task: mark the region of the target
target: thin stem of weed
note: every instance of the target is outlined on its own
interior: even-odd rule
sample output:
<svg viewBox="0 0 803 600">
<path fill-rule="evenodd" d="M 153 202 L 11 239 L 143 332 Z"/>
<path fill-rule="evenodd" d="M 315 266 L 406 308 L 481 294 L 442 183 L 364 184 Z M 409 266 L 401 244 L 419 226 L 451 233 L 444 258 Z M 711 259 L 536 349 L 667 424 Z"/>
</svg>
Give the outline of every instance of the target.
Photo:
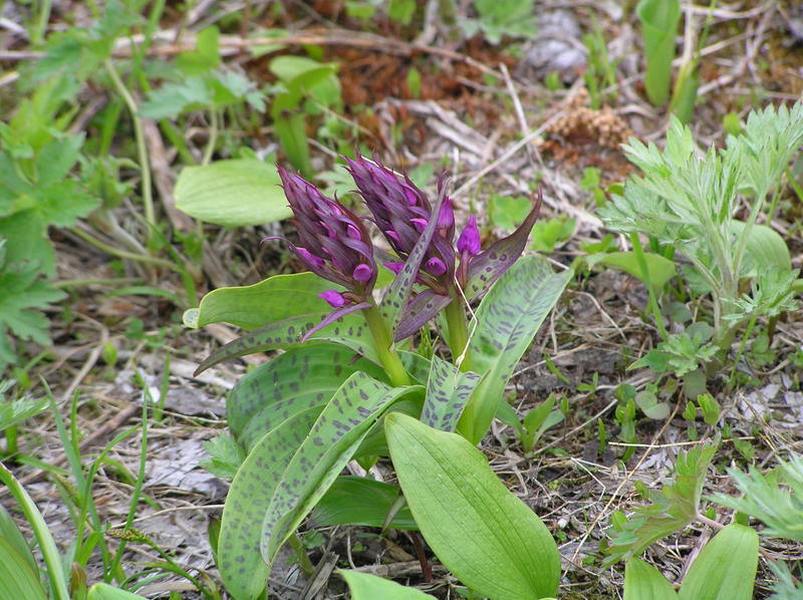
<svg viewBox="0 0 803 600">
<path fill-rule="evenodd" d="M 649 308 L 652 313 L 661 338 L 663 340 L 667 339 L 668 334 L 656 297 L 654 286 L 652 285 L 646 260 L 638 234 L 634 232 L 630 236 L 631 244 L 642 276 L 642 280 L 645 282 L 648 292 L 648 302 Z"/>
<path fill-rule="evenodd" d="M 120 77 L 111 60 L 107 59 L 104 64 L 117 91 L 123 99 L 130 113 L 133 122 L 140 167 L 142 175 L 141 188 L 146 221 L 154 227 L 156 226 L 156 221 L 151 182 L 151 173 L 142 123 L 139 117 L 136 102 Z"/>
<path fill-rule="evenodd" d="M 118 249 L 98 239 L 87 232 L 79 228 L 72 228 L 71 231 L 85 241 L 89 243 L 98 249 L 108 254 L 120 258 L 150 264 L 157 265 L 170 270 L 178 271 L 177 267 L 169 261 L 160 258 L 142 254 L 138 254 Z"/>
<path fill-rule="evenodd" d="M 210 112 L 210 120 L 209 135 L 206 147 L 205 148 L 202 160 L 202 165 L 206 165 L 210 162 L 215 149 L 218 135 L 219 125 L 219 115 L 217 110 L 213 109 Z"/>
</svg>

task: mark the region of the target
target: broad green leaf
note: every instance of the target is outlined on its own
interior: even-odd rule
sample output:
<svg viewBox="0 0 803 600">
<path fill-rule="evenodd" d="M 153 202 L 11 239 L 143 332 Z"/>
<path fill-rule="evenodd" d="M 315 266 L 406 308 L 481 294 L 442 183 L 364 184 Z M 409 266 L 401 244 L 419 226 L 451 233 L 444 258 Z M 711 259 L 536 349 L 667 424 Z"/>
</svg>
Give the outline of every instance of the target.
<svg viewBox="0 0 803 600">
<path fill-rule="evenodd" d="M 700 444 L 687 452 L 679 454 L 675 466 L 675 481 L 667 485 L 659 492 L 651 492 L 650 497 L 652 503 L 646 506 L 636 508 L 632 517 L 613 521 L 614 532 L 611 543 L 611 553 L 604 563 L 611 564 L 623 559 L 628 560 L 638 556 L 652 543 L 685 527 L 696 517 L 705 475 L 719 443 Z"/>
<path fill-rule="evenodd" d="M 341 290 L 337 285 L 326 281 L 311 272 L 275 275 L 255 284 L 247 286 L 217 288 L 204 296 L 197 308 L 187 310 L 184 315 L 184 322 L 187 327 L 198 328 L 214 323 L 225 322 L 249 331 L 275 321 L 279 321 L 290 317 L 312 313 L 327 312 L 329 306 L 319 297 L 320 293 L 333 288 Z"/>
<path fill-rule="evenodd" d="M 15 545 L 10 540 L 0 537 L 0 598 L 19 600 L 44 600 L 48 598 L 41 584 L 37 570 L 32 569 L 25 555 L 19 552 Z"/>
<path fill-rule="evenodd" d="M 274 130 L 282 149 L 293 167 L 307 177 L 311 176 L 311 168 L 309 147 L 306 130 L 304 115 L 297 107 L 279 111 L 277 108 L 279 99 L 283 99 L 288 95 L 284 94 L 275 99 L 272 115 L 274 122 Z"/>
<path fill-rule="evenodd" d="M 547 316 L 559 299 L 564 289 L 573 276 L 573 270 L 555 274 L 545 259 L 533 255 L 522 258 L 511 267 L 484 298 L 476 312 L 477 326 L 469 342 L 468 358 L 471 370 L 483 374 L 483 379 L 476 388 L 463 413 L 458 428 L 465 437 L 477 444 L 489 427 L 501 401 L 504 389 L 520 359 L 529 346 Z"/>
<path fill-rule="evenodd" d="M 636 254 L 631 251 L 626 252 L 616 252 L 593 255 L 586 258 L 589 265 L 599 264 L 623 271 L 645 283 Z M 644 256 L 651 285 L 657 291 L 661 290 L 664 286 L 676 273 L 676 268 L 674 262 L 658 254 L 645 252 Z"/>
<path fill-rule="evenodd" d="M 318 409 L 312 409 L 293 416 L 265 435 L 253 449 L 235 476 L 225 502 L 218 546 L 219 570 L 227 591 L 238 600 L 250 600 L 258 597 L 265 589 L 268 570 L 260 555 L 259 548 L 261 533 L 260 524 L 283 473 L 297 449 L 302 444 L 319 413 Z"/>
<path fill-rule="evenodd" d="M 636 10 L 642 26 L 642 33 L 647 65 L 645 84 L 648 96 L 654 106 L 663 106 L 667 101 L 671 82 L 672 64 L 675 54 L 676 35 L 680 16 L 680 4 L 678 0 L 641 0 Z"/>
<path fill-rule="evenodd" d="M 144 597 L 109 585 L 104 583 L 97 583 L 92 585 L 88 591 L 87 600 L 145 600 Z"/>
<path fill-rule="evenodd" d="M 294 455 L 278 484 L 262 521 L 262 535 L 260 546 L 263 559 L 268 565 L 272 564 L 281 546 L 296 529 L 331 485 L 348 462 L 368 432 L 388 407 L 401 397 L 411 392 L 421 390 L 419 386 L 392 388 L 362 372 L 357 372 L 347 379 L 335 393 L 318 418 L 307 437 Z"/>
<path fill-rule="evenodd" d="M 488 215 L 491 222 L 497 227 L 507 230 L 513 230 L 525 220 L 532 208 L 532 202 L 527 196 L 510 196 L 492 195 L 488 200 L 487 205 Z"/>
<path fill-rule="evenodd" d="M 556 545 L 547 528 L 534 512 L 508 490 L 490 468 L 484 455 L 460 435 L 437 431 L 408 416 L 392 413 L 385 418 L 385 428 L 392 460 L 409 506 L 423 536 L 441 562 L 467 586 L 492 600 L 516 600 L 556 596 L 560 574 L 560 559 Z"/>
<path fill-rule="evenodd" d="M 334 344 L 310 342 L 291 349 L 267 363 L 246 374 L 229 394 L 227 398 L 227 417 L 229 428 L 239 443 L 249 450 L 266 433 L 297 412 L 315 407 L 322 408 L 346 379 L 358 371 L 366 372 L 377 379 L 384 380 L 384 374 L 380 367 L 363 358 L 359 358 L 348 348 Z"/>
<path fill-rule="evenodd" d="M 31 572 L 38 572 L 38 566 L 32 554 L 27 542 L 14 521 L 6 509 L 0 505 L 0 539 L 8 544 L 7 552 L 15 552 L 25 560 Z"/>
<path fill-rule="evenodd" d="M 751 227 L 746 244 L 746 249 L 741 267 L 740 277 L 756 277 L 760 271 L 771 269 L 785 272 L 791 270 L 792 266 L 789 250 L 783 238 L 774 230 L 764 225 L 755 224 Z M 738 239 L 744 231 L 746 224 L 741 221 L 732 221 L 731 228 L 735 238 Z"/>
<path fill-rule="evenodd" d="M 317 526 L 354 525 L 381 528 L 387 524 L 389 528 L 408 530 L 417 530 L 418 528 L 406 504 L 397 509 L 396 504 L 401 497 L 400 487 L 363 477 L 342 476 L 337 478 L 321 499 L 311 514 L 311 520 Z M 385 523 L 392 511 L 396 513 L 390 523 Z"/>
<path fill-rule="evenodd" d="M 625 571 L 624 600 L 677 600 L 677 595 L 673 587 L 655 567 L 639 559 L 634 558 L 627 562 Z"/>
<path fill-rule="evenodd" d="M 692 564 L 683 580 L 678 596 L 680 600 L 752 600 L 753 591 L 758 562 L 759 537 L 752 528 L 737 524 L 730 524 L 723 529 L 707 543 Z"/>
<path fill-rule="evenodd" d="M 433 354 L 427 385 L 426 398 L 421 416 L 421 420 L 432 427 L 445 431 L 454 431 L 456 427 L 464 406 L 480 380 L 480 376 L 473 372 L 461 372 L 457 367 Z"/>
<path fill-rule="evenodd" d="M 213 26 L 205 29 L 199 32 L 196 38 L 196 46 L 195 50 L 183 53 L 176 58 L 176 66 L 182 71 L 190 76 L 201 75 L 216 68 L 220 64 L 219 43 L 219 30 Z"/>
<path fill-rule="evenodd" d="M 266 318 L 268 323 L 228 343 L 205 359 L 198 368 L 200 372 L 222 361 L 253 353 L 274 349 L 288 348 L 300 344 L 303 335 L 328 315 L 332 309 L 317 294 L 333 286 L 309 272 L 297 274 L 277 276 L 258 284 L 259 288 L 224 288 L 212 292 L 202 300 L 200 308 L 187 311 L 184 316 L 184 322 L 190 326 L 222 321 L 250 326 Z M 361 314 L 355 313 L 345 316 L 317 332 L 312 339 L 332 341 L 348 347 L 357 353 L 377 362 L 376 355 L 370 333 Z M 243 313 L 240 309 L 240 302 L 244 305 L 253 307 L 259 317 Z M 264 299 L 263 306 L 256 308 L 255 298 L 270 295 Z M 207 305 L 204 301 L 208 297 L 212 297 Z"/>
<path fill-rule="evenodd" d="M 390 580 L 373 575 L 352 570 L 339 570 L 338 572 L 348 584 L 352 600 L 434 600 L 434 597 L 413 588 L 403 586 Z"/>
<path fill-rule="evenodd" d="M 199 220 L 229 227 L 263 224 L 282 220 L 290 216 L 291 212 L 286 201 L 275 166 L 255 159 L 220 160 L 207 165 L 184 167 L 175 186 L 176 207 Z"/>
</svg>

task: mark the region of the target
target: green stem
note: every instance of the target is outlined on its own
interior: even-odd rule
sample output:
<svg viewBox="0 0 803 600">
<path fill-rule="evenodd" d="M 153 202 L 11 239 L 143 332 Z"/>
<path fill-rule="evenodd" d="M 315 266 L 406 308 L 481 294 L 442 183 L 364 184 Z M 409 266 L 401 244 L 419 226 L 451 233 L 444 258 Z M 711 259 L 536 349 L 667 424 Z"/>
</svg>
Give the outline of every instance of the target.
<svg viewBox="0 0 803 600">
<path fill-rule="evenodd" d="M 398 387 L 410 385 L 410 379 L 397 353 L 393 347 L 391 334 L 377 307 L 372 306 L 362 311 L 373 338 L 378 356 L 392 384 Z"/>
<path fill-rule="evenodd" d="M 742 356 L 749 337 L 756 323 L 757 316 L 753 315 L 750 319 L 741 339 L 736 355 L 733 360 L 733 365 L 731 369 L 727 386 L 727 390 L 729 391 L 733 389 L 735 373 L 739 362 Z"/>
<path fill-rule="evenodd" d="M 310 559 L 297 533 L 293 533 L 288 539 L 289 544 L 297 558 L 299 565 L 306 575 L 310 576 L 315 573 L 315 568 Z"/>
<path fill-rule="evenodd" d="M 217 110 L 213 109 L 210 112 L 210 124 L 208 141 L 202 158 L 202 165 L 206 165 L 210 162 L 216 145 L 219 126 L 219 119 Z"/>
<path fill-rule="evenodd" d="M 447 306 L 444 313 L 448 326 L 448 343 L 452 356 L 453 362 L 459 366 L 462 371 L 468 371 L 468 356 L 463 356 L 468 343 L 468 330 L 465 312 L 462 301 L 458 296 L 453 296 L 452 300 Z"/>
<path fill-rule="evenodd" d="M 648 293 L 648 303 L 660 335 L 662 340 L 666 340 L 668 336 L 667 330 L 657 302 L 654 287 L 651 282 L 645 256 L 637 233 L 631 233 L 630 238 L 638 265 L 641 272 L 642 278 L 647 287 Z"/>
<path fill-rule="evenodd" d="M 137 254 L 118 249 L 96 238 L 90 234 L 78 228 L 72 228 L 71 231 L 81 238 L 105 253 L 121 258 L 160 266 L 172 270 L 180 272 L 174 264 L 169 261 L 148 255 Z"/>
<path fill-rule="evenodd" d="M 146 220 L 151 227 L 156 228 L 156 222 L 151 183 L 151 173 L 142 123 L 138 115 L 138 111 L 135 100 L 120 77 L 111 60 L 105 60 L 105 66 L 117 91 L 123 99 L 130 113 L 133 122 L 139 161 L 142 174 L 141 188 Z M 148 237 L 151 235 L 149 230 Z"/>
<path fill-rule="evenodd" d="M 6 448 L 5 452 L 7 456 L 11 457 L 18 453 L 18 431 L 17 426 L 13 426 L 5 429 Z"/>
<path fill-rule="evenodd" d="M 34 45 L 39 45 L 44 41 L 48 23 L 49 22 L 52 6 L 52 0 L 43 0 L 41 6 L 36 26 L 31 36 Z"/>
</svg>

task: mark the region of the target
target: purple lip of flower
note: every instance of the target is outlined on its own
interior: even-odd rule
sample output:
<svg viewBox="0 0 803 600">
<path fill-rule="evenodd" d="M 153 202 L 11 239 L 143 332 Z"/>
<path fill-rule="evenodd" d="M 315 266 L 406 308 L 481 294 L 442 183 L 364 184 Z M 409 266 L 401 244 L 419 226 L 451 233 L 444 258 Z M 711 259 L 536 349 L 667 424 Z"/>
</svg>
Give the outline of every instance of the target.
<svg viewBox="0 0 803 600">
<path fill-rule="evenodd" d="M 432 217 L 432 207 L 425 194 L 413 184 L 409 178 L 398 175 L 377 160 L 373 161 L 359 156 L 356 160 L 347 159 L 348 168 L 376 224 L 398 256 L 405 261 Z M 446 197 L 438 216 L 438 228 L 424 260 L 419 275 L 421 282 L 431 287 L 442 290 L 454 279 L 455 257 L 452 245 L 454 234 L 454 215 L 451 200 Z M 439 193 L 443 193 L 445 182 L 443 178 L 439 181 Z"/>
<path fill-rule="evenodd" d="M 278 166 L 278 170 L 288 202 L 293 212 L 299 238 L 299 245 L 289 244 L 292 251 L 310 270 L 324 278 L 344 286 L 348 292 L 339 295 L 344 301 L 339 307 L 334 305 L 341 300 L 328 292 L 324 299 L 336 308 L 344 307 L 346 298 L 350 304 L 368 299 L 376 279 L 377 269 L 373 254 L 373 247 L 367 230 L 359 218 L 339 203 L 325 196 L 313 185 L 298 175 Z"/>
</svg>

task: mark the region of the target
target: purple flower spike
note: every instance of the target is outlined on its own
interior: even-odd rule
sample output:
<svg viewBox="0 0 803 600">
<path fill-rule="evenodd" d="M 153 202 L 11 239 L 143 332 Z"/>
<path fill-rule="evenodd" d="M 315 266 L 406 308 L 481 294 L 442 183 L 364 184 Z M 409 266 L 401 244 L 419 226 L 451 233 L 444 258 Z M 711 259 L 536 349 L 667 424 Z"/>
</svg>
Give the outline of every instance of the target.
<svg viewBox="0 0 803 600">
<path fill-rule="evenodd" d="M 356 160 L 347 159 L 348 168 L 376 224 L 400 259 L 406 261 L 433 215 L 432 205 L 426 196 L 408 177 L 399 175 L 377 161 L 372 161 L 359 156 Z M 437 229 L 427 250 L 418 277 L 420 282 L 441 293 L 447 293 L 454 279 L 456 257 L 453 250 L 454 216 L 451 200 L 445 197 L 437 217 Z M 445 179 L 439 182 L 439 193 L 444 193 Z"/>
<path fill-rule="evenodd" d="M 470 215 L 465 227 L 461 233 L 457 241 L 457 251 L 463 256 L 475 256 L 480 253 L 481 245 L 480 235 L 475 215 Z"/>
<path fill-rule="evenodd" d="M 384 262 L 384 266 L 397 275 L 401 272 L 405 264 L 404 262 L 392 261 Z"/>
<path fill-rule="evenodd" d="M 373 255 L 373 246 L 367 229 L 357 216 L 334 200 L 325 196 L 313 185 L 298 175 L 280 166 L 278 170 L 287 199 L 292 210 L 300 242 L 298 246 L 290 245 L 291 250 L 311 271 L 324 278 L 346 287 L 344 302 L 354 303 L 369 299 L 376 277 L 377 270 Z"/>
<path fill-rule="evenodd" d="M 335 290 L 328 290 L 318 295 L 319 297 L 326 301 L 331 307 L 336 308 L 342 308 L 347 302 L 346 298 L 339 292 Z"/>
</svg>

